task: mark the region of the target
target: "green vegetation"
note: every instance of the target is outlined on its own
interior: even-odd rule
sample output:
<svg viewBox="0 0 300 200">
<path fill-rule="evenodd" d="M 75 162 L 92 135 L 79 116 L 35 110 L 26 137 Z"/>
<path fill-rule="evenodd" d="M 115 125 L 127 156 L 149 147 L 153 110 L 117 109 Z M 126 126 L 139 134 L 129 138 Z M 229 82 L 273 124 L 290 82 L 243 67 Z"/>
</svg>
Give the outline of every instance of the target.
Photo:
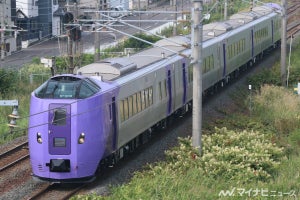
<svg viewBox="0 0 300 200">
<path fill-rule="evenodd" d="M 280 78 L 279 63 L 271 69 L 264 70 L 259 74 L 252 77 L 248 80 L 254 87 L 255 91 L 250 99 L 247 92 L 239 91 L 232 95 L 239 108 L 234 115 L 231 110 L 220 110 L 226 117 L 205 124 L 203 132 L 203 156 L 199 155 L 197 150 L 192 147 L 190 138 L 179 138 L 179 146 L 166 152 L 166 161 L 149 165 L 142 171 L 135 174 L 129 183 L 111 188 L 111 195 L 104 197 L 93 195 L 72 197 L 75 199 L 173 199 L 203 199 L 207 200 L 224 199 L 256 199 L 279 198 L 281 193 L 283 199 L 295 199 L 299 198 L 300 179 L 299 172 L 300 160 L 299 156 L 300 150 L 300 130 L 299 97 L 294 94 L 292 88 L 300 78 L 299 40 L 297 45 L 293 50 L 289 81 L 289 88 L 280 87 Z M 10 70 L 0 70 L 0 99 L 19 99 L 19 115 L 23 117 L 17 121 L 19 127 L 11 133 L 7 126 L 8 120 L 7 116 L 13 111 L 8 107 L 0 107 L 0 145 L 22 135 L 26 135 L 29 111 L 29 103 L 30 93 L 40 84 L 50 76 L 50 70 L 41 65 L 37 58 L 34 62 L 18 71 Z M 66 71 L 67 63 L 65 58 L 58 58 L 56 63 L 60 72 Z M 93 62 L 93 55 L 83 55 L 81 64 L 87 64 Z M 224 197 L 227 190 L 236 196 Z M 241 5 L 235 4 L 232 10 L 236 10 Z M 124 46 L 118 46 L 122 52 Z M 34 74 L 31 79 L 30 74 Z"/>
<path fill-rule="evenodd" d="M 299 199 L 300 178 L 299 173 L 300 160 L 299 156 L 300 150 L 300 105 L 299 96 L 294 94 L 292 86 L 288 88 L 284 88 L 275 84 L 280 82 L 278 69 L 272 68 L 264 70 L 250 78 L 249 82 L 256 86 L 250 98 L 248 91 L 242 92 L 238 91 L 232 95 L 239 108 L 234 114 L 229 107 L 219 111 L 224 114 L 224 118 L 220 118 L 205 125 L 204 128 L 202 156 L 199 155 L 197 150 L 192 147 L 190 138 L 179 138 L 179 146 L 165 152 L 167 160 L 149 165 L 143 171 L 137 172 L 127 184 L 111 187 L 111 193 L 107 196 L 98 196 L 94 194 L 74 197 L 72 199 L 168 199 L 201 199 L 205 200 L 226 199 L 266 199 L 270 198 L 279 199 Z M 298 40 L 297 47 L 293 48 L 294 55 L 292 59 L 291 73 L 298 71 L 299 51 L 300 44 Z M 297 84 L 297 76 L 290 76 L 290 83 Z"/>
<path fill-rule="evenodd" d="M 18 137 L 26 135 L 28 123 L 29 109 L 30 93 L 39 85 L 44 81 L 48 79 L 50 75 L 50 70 L 46 68 L 42 65 L 36 63 L 39 63 L 38 59 L 33 59 L 33 63 L 24 67 L 20 70 L 0 70 L 0 100 L 10 100 L 15 99 L 19 101 L 18 113 L 21 118 L 17 120 L 18 128 L 14 128 L 12 132 L 7 125 L 10 120 L 8 115 L 12 113 L 12 107 L 9 106 L 5 107 L 0 107 L 0 144 L 5 143 Z"/>
</svg>

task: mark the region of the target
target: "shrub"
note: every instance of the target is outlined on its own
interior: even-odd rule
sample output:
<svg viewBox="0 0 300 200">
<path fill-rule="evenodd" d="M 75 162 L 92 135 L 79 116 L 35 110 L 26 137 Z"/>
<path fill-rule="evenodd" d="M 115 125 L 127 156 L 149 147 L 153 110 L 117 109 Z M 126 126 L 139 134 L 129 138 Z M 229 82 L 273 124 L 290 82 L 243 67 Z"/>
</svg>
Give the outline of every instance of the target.
<svg viewBox="0 0 300 200">
<path fill-rule="evenodd" d="M 253 101 L 253 111 L 262 122 L 266 125 L 273 126 L 277 130 L 278 134 L 287 134 L 292 131 L 296 129 L 300 128 L 300 115 L 299 111 L 300 107 L 299 97 L 294 94 L 289 90 L 285 88 L 281 87 L 268 85 L 263 85 L 258 94 L 254 96 Z"/>
<path fill-rule="evenodd" d="M 137 39 L 133 38 L 129 38 L 129 39 L 124 41 L 124 48 L 132 48 L 141 49 L 146 48 L 150 46 L 152 46 L 151 45 Z M 149 42 L 153 43 L 159 40 L 159 38 L 155 36 L 143 34 L 139 33 L 141 34 L 134 34 L 134 36 L 140 38 Z"/>
<path fill-rule="evenodd" d="M 0 96 L 4 97 L 8 97 L 10 93 L 14 92 L 16 88 L 18 79 L 18 72 L 15 70 L 8 70 L 0 69 Z"/>
<path fill-rule="evenodd" d="M 221 129 L 216 129 L 216 132 L 212 135 L 203 135 L 203 154 L 202 158 L 192 147 L 190 139 L 180 139 L 180 146 L 176 149 L 166 152 L 167 158 L 170 163 L 167 167 L 169 168 L 177 174 L 184 172 L 190 168 L 197 168 L 204 176 L 208 176 L 212 178 L 217 179 L 221 177 L 227 180 L 233 180 L 239 183 L 245 183 L 253 181 L 269 181 L 275 174 L 280 161 L 284 155 L 283 149 L 278 147 L 270 141 L 270 136 L 258 132 L 250 131 L 244 131 L 238 132 L 230 131 L 225 128 Z M 160 167 L 153 168 L 157 170 Z"/>
</svg>

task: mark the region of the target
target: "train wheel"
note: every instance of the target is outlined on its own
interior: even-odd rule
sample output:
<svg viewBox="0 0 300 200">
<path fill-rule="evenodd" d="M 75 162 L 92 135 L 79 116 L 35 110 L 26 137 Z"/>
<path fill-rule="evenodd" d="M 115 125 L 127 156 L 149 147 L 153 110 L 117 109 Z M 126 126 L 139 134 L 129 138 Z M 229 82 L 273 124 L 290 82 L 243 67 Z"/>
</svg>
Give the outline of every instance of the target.
<svg viewBox="0 0 300 200">
<path fill-rule="evenodd" d="M 248 67 L 252 67 L 253 65 L 253 61 L 252 60 L 248 62 Z"/>
<path fill-rule="evenodd" d="M 167 121 L 168 120 L 164 119 L 162 120 L 161 120 L 160 124 L 160 128 L 161 130 L 165 130 L 167 127 Z"/>
</svg>

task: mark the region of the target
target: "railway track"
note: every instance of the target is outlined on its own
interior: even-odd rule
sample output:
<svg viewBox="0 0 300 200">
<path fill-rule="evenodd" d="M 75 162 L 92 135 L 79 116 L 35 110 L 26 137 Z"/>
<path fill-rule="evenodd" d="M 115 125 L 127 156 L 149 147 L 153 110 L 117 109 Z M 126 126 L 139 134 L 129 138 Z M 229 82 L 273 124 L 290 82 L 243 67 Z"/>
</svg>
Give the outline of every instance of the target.
<svg viewBox="0 0 300 200">
<path fill-rule="evenodd" d="M 68 184 L 63 185 L 55 183 L 50 183 L 52 184 L 47 184 L 43 187 L 38 190 L 38 191 L 28 198 L 26 199 L 29 200 L 48 199 L 48 200 L 52 199 L 59 200 L 66 200 L 73 196 L 75 194 L 80 190 L 87 186 L 87 184 L 74 184 L 66 185 Z"/>
<path fill-rule="evenodd" d="M 77 193 L 86 186 L 86 184 L 82 185 L 77 185 L 73 184 L 68 186 L 59 184 L 51 184 L 45 183 L 42 187 L 33 192 L 33 195 L 25 199 L 31 200 L 42 199 L 67 199 Z M 4 170 L 9 168 L 19 162 L 25 159 L 29 158 L 28 150 L 27 146 L 29 142 L 24 142 L 24 143 L 0 155 L 0 172 L 4 171 Z M 288 14 L 293 16 L 291 21 L 288 25 L 288 35 L 292 35 L 299 31 L 300 27 L 299 26 L 299 15 L 298 13 L 300 8 L 300 4 L 299 0 L 293 2 L 292 6 L 290 6 L 288 10 Z"/>
<path fill-rule="evenodd" d="M 7 169 L 24 160 L 29 158 L 28 142 L 26 141 L 11 149 L 5 152 L 0 155 L 0 172 L 1 172 Z"/>
<path fill-rule="evenodd" d="M 287 39 L 291 38 L 292 37 L 297 33 L 300 31 L 300 19 L 299 21 L 300 15 L 300 4 L 299 0 L 293 0 L 289 2 L 289 7 L 287 8 L 288 20 L 287 35 Z"/>
</svg>

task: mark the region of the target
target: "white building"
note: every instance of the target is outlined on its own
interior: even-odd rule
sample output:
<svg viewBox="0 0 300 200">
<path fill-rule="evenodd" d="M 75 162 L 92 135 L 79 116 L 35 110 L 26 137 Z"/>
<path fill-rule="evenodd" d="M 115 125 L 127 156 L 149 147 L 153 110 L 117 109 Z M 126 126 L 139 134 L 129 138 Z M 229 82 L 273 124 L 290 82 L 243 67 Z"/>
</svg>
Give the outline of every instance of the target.
<svg viewBox="0 0 300 200">
<path fill-rule="evenodd" d="M 16 5 L 17 9 L 23 12 L 25 16 L 29 18 L 36 17 L 38 16 L 38 8 L 37 4 L 38 0 L 18 0 L 17 2 L 16 0 Z"/>
<path fill-rule="evenodd" d="M 0 49 L 1 59 L 3 59 L 7 56 L 11 55 L 11 53 L 17 50 L 16 39 L 16 35 L 17 35 L 14 28 L 14 24 L 12 20 L 12 11 L 11 0 L 2 0 L 0 4 L 0 27 L 1 25 L 0 32 Z"/>
</svg>

